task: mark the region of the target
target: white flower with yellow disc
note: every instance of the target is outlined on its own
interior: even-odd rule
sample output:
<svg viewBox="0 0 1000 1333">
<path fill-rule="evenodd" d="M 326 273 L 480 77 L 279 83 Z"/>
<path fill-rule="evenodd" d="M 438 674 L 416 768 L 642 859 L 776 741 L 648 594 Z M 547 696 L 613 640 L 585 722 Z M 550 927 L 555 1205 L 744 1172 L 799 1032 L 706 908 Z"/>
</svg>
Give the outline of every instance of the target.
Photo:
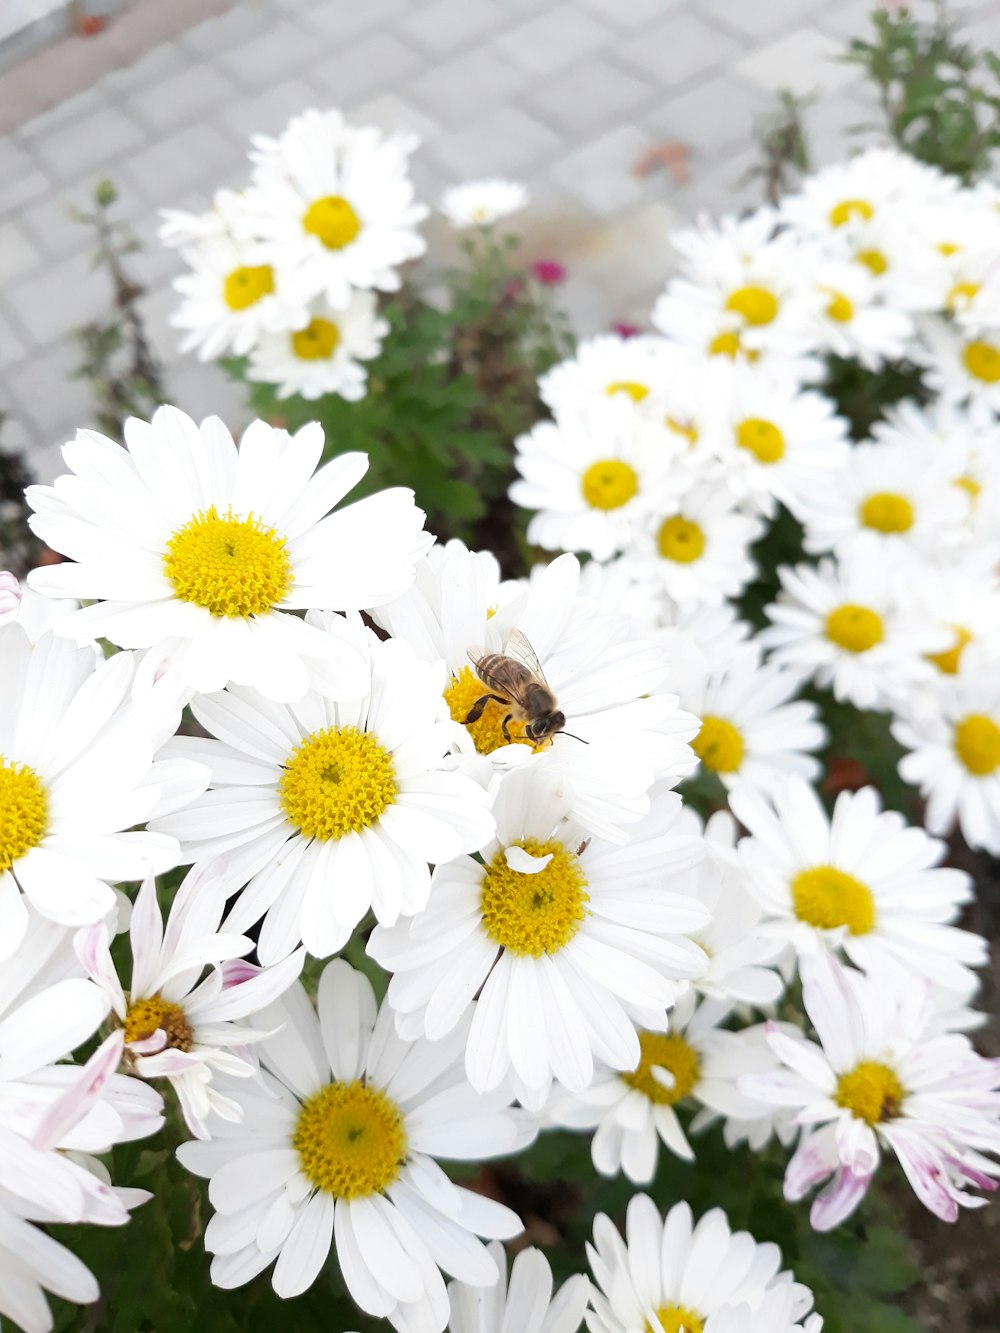
<svg viewBox="0 0 1000 1333">
<path fill-rule="evenodd" d="M 519 1252 L 512 1262 L 508 1282 L 506 1253 L 498 1242 L 491 1242 L 488 1249 L 500 1272 L 498 1283 L 488 1286 L 474 1286 L 460 1282 L 450 1282 L 448 1289 L 450 1308 L 449 1333 L 578 1333 L 589 1297 L 589 1283 L 585 1276 L 578 1274 L 570 1277 L 553 1296 L 553 1277 L 548 1261 L 540 1250 L 534 1247 Z"/>
<path fill-rule="evenodd" d="M 887 361 L 898 361 L 908 353 L 914 332 L 913 319 L 907 311 L 881 303 L 873 276 L 864 265 L 846 260 L 826 260 L 818 265 L 811 279 L 815 286 L 814 340 L 825 352 L 841 358 L 855 361 L 870 371 L 878 370 Z"/>
<path fill-rule="evenodd" d="M 481 1098 L 471 1090 L 461 1070 L 462 1033 L 435 1043 L 403 1041 L 395 1032 L 392 1012 L 386 1004 L 379 1012 L 370 982 L 340 959 L 327 965 L 319 980 L 316 1013 L 300 985 L 257 1018 L 272 1033 L 259 1044 L 263 1087 L 245 1081 L 234 1086 L 244 1114 L 239 1124 L 213 1120 L 211 1141 L 182 1144 L 177 1155 L 189 1170 L 208 1179 L 214 1214 L 204 1233 L 215 1284 L 226 1289 L 245 1284 L 274 1263 L 270 1284 L 283 1299 L 299 1295 L 314 1283 L 334 1250 L 351 1298 L 367 1313 L 388 1319 L 397 1330 L 441 1333 L 448 1321 L 449 1305 L 441 1269 L 469 1285 L 492 1286 L 500 1277 L 496 1261 L 476 1237 L 508 1239 L 523 1230 L 519 1218 L 506 1206 L 452 1183 L 434 1159 L 477 1161 L 518 1151 L 531 1139 L 505 1091 Z"/>
<path fill-rule="evenodd" d="M 494 830 L 485 792 L 477 783 L 451 770 L 447 757 L 455 726 L 444 720 L 440 665 L 420 662 L 410 647 L 399 640 L 384 642 L 354 619 L 340 624 L 366 663 L 368 684 L 361 697 L 347 702 L 314 690 L 293 705 L 278 704 L 242 687 L 194 698 L 190 707 L 209 738 L 176 738 L 167 751 L 197 758 L 212 771 L 212 790 L 162 823 L 181 841 L 187 858 L 198 862 L 225 854 L 215 867 L 230 893 L 242 889 L 224 924 L 227 932 L 241 933 L 263 919 L 256 951 L 266 965 L 288 956 L 302 941 L 313 956 L 326 957 L 342 948 L 368 911 L 391 925 L 401 912 L 420 912 L 430 890 L 429 863 L 439 864 L 484 845 Z M 311 625 L 322 633 L 337 617 L 310 613 Z"/>
<path fill-rule="evenodd" d="M 527 189 L 520 183 L 495 178 L 468 182 L 450 187 L 443 192 L 440 203 L 440 212 L 456 229 L 465 230 L 476 227 L 487 227 L 522 210 L 528 203 Z"/>
<path fill-rule="evenodd" d="M 293 436 L 259 421 L 246 428 L 239 449 L 220 419 L 210 416 L 199 426 L 176 408 L 162 407 L 149 423 L 131 417 L 124 426 L 126 449 L 94 432 L 82 431 L 62 451 L 69 470 L 52 485 L 29 487 L 30 526 L 50 547 L 71 559 L 32 571 L 28 585 L 51 597 L 79 597 L 95 603 L 61 619 L 55 632 L 82 642 L 100 637 L 127 648 L 168 648 L 173 670 L 193 691 L 212 692 L 233 681 L 282 700 L 300 699 L 314 680 L 354 698 L 365 689 L 365 661 L 345 635 L 307 625 L 295 612 L 311 608 L 358 610 L 395 598 L 412 582 L 415 562 L 430 543 L 410 491 L 390 488 L 330 514 L 368 470 L 366 454 L 343 454 L 319 468 L 324 442 L 321 427 L 310 423 Z"/>
<path fill-rule="evenodd" d="M 993 426 L 994 414 L 1000 412 L 1000 324 L 974 330 L 964 329 L 940 319 L 928 318 L 921 323 L 921 337 L 912 350 L 913 359 L 923 366 L 926 385 L 947 404 L 966 405 L 981 412 L 978 422 L 981 427 Z"/>
<path fill-rule="evenodd" d="M 378 316 L 375 296 L 369 291 L 355 291 L 343 309 L 336 310 L 323 299 L 314 300 L 298 327 L 262 331 L 250 352 L 247 379 L 275 386 L 276 395 L 280 400 L 295 394 L 311 401 L 332 393 L 349 401 L 360 401 L 367 391 L 367 372 L 362 362 L 378 357 L 384 336 L 390 331 L 388 322 Z"/>
<path fill-rule="evenodd" d="M 746 787 L 735 790 L 729 799 L 735 816 L 751 835 L 737 844 L 746 886 L 759 902 L 766 917 L 758 929 L 793 946 L 800 958 L 825 949 L 842 950 L 853 963 L 877 979 L 911 974 L 964 995 L 976 982 L 969 969 L 983 965 L 988 955 L 984 939 L 954 925 L 973 892 L 965 872 L 940 865 L 947 852 L 946 844 L 907 824 L 897 812 L 882 810 L 878 792 L 872 786 L 838 795 L 832 816 L 828 816 L 813 788 L 800 778 L 789 778 L 774 788 L 770 799 Z"/>
<path fill-rule="evenodd" d="M 609 397 L 622 397 L 631 401 L 644 412 L 673 379 L 684 375 L 691 359 L 678 347 L 659 337 L 647 336 L 622 337 L 614 334 L 603 334 L 579 342 L 572 357 L 557 364 L 541 376 L 538 386 L 539 396 L 554 414 Z"/>
</svg>

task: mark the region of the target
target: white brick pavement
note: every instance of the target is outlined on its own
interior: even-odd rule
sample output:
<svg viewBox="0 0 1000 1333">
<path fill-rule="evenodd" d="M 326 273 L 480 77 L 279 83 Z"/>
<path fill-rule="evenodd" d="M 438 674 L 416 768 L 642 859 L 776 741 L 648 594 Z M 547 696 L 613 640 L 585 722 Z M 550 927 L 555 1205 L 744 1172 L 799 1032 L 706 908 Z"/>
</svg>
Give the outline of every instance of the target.
<svg viewBox="0 0 1000 1333">
<path fill-rule="evenodd" d="M 107 308 L 107 282 L 89 269 L 88 236 L 65 217 L 69 203 L 86 203 L 94 180 L 109 173 L 121 186 L 122 210 L 147 248 L 135 267 L 149 290 L 145 305 L 174 399 L 195 414 L 219 410 L 238 427 L 244 418 L 239 394 L 214 367 L 177 359 L 167 321 L 174 258 L 155 245 L 156 211 L 163 206 L 202 207 L 216 185 L 240 181 L 248 133 L 278 130 L 292 113 L 310 104 L 339 105 L 359 120 L 418 129 L 425 141 L 415 172 L 429 201 L 451 180 L 496 173 L 525 179 L 535 200 L 525 224 L 528 254 L 562 259 L 573 274 L 566 297 L 581 329 L 596 330 L 615 318 L 642 318 L 670 266 L 666 229 L 702 209 L 732 208 L 748 198 L 739 180 L 751 159 L 751 123 L 780 85 L 818 92 L 812 119 L 821 160 L 836 152 L 842 127 L 866 119 L 870 107 L 851 69 L 832 61 L 847 34 L 864 31 L 868 0 L 539 0 L 242 0 L 179 32 L 168 31 L 167 0 L 138 0 L 134 24 L 103 34 L 102 75 L 86 86 L 71 42 L 0 79 L 0 102 L 11 131 L 0 143 L 0 408 L 12 412 L 5 442 L 28 445 L 36 468 L 45 476 L 56 466 L 58 443 L 93 414 L 85 386 L 69 378 L 76 354 L 68 330 Z M 691 151 L 690 182 L 680 187 L 662 172 L 639 180 L 633 166 L 648 149 L 669 140 L 683 141 Z M 953 0 L 977 42 L 1000 46 L 1000 0 Z M 18 86 L 38 103 L 38 79 L 57 80 L 41 104 L 57 104 L 29 120 L 17 115 Z M 442 228 L 431 227 L 432 251 L 443 254 L 449 242 Z M 73 96 L 55 101 L 71 70 Z"/>
</svg>

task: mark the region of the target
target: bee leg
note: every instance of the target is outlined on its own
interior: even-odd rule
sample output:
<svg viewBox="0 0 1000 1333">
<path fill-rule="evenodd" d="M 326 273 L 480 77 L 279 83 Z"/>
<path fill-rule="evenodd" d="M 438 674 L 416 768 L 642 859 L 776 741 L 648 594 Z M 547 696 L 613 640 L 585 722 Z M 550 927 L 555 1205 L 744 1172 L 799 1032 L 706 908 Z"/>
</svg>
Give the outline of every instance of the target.
<svg viewBox="0 0 1000 1333">
<path fill-rule="evenodd" d="M 509 743 L 513 743 L 509 730 L 509 725 L 514 715 L 509 713 L 504 719 L 502 725 L 502 733 L 505 739 Z"/>
<path fill-rule="evenodd" d="M 508 704 L 509 700 L 500 696 L 488 693 L 477 700 L 464 720 L 465 725 L 473 723 L 480 719 L 487 703 L 492 700 L 504 705 Z"/>
</svg>

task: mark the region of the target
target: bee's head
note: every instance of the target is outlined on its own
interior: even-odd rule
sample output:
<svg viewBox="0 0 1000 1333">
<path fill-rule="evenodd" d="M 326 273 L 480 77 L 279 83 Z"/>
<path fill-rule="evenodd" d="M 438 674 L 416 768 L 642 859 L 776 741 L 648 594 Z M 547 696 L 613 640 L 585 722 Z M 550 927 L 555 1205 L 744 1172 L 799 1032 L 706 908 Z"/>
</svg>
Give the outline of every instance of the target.
<svg viewBox="0 0 1000 1333">
<path fill-rule="evenodd" d="M 562 711 L 556 710 L 534 719 L 528 729 L 535 740 L 541 740 L 562 731 L 565 726 L 566 718 Z"/>
</svg>

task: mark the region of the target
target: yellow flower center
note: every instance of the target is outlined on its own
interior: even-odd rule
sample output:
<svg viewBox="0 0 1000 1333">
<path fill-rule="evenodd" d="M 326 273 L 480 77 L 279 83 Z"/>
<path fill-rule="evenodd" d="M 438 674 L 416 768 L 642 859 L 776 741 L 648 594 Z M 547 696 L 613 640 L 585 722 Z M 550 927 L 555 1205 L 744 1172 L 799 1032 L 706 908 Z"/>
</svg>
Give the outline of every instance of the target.
<svg viewBox="0 0 1000 1333">
<path fill-rule="evenodd" d="M 317 237 L 327 249 L 342 249 L 354 241 L 361 229 L 361 220 L 348 200 L 337 194 L 316 199 L 308 208 L 303 218 L 303 227 L 306 232 Z"/>
<path fill-rule="evenodd" d="M 872 1126 L 896 1117 L 907 1094 L 895 1071 L 886 1065 L 875 1061 L 862 1061 L 852 1070 L 839 1077 L 834 1099 L 837 1105 L 848 1110 L 857 1118 Z"/>
<path fill-rule="evenodd" d="M 729 773 L 739 771 L 744 755 L 744 743 L 741 733 L 733 724 L 718 716 L 706 715 L 702 720 L 700 731 L 691 743 L 695 752 L 706 767 L 716 772 Z"/>
<path fill-rule="evenodd" d="M 666 559 L 683 564 L 692 563 L 700 558 L 705 548 L 705 535 L 699 525 L 678 515 L 674 515 L 663 522 L 659 530 L 658 543 L 660 554 Z"/>
<path fill-rule="evenodd" d="M 870 933 L 875 924 L 876 916 L 874 899 L 868 887 L 855 877 L 830 865 L 821 865 L 799 872 L 793 880 L 791 888 L 794 910 L 799 919 L 817 929 L 828 930 L 846 926 L 850 934 L 856 936 Z"/>
<path fill-rule="evenodd" d="M 977 296 L 981 289 L 981 284 L 974 282 L 958 282 L 951 288 L 946 298 L 946 307 L 949 312 L 953 312 L 957 309 L 967 305 Z"/>
<path fill-rule="evenodd" d="M 180 1005 L 165 1000 L 157 994 L 129 1004 L 124 1021 L 124 1033 L 126 1042 L 138 1042 L 152 1037 L 157 1030 L 162 1029 L 166 1035 L 168 1048 L 189 1052 L 193 1043 L 193 1034 L 184 1010 Z"/>
<path fill-rule="evenodd" d="M 315 1187 L 339 1199 L 354 1200 L 385 1191 L 397 1179 L 407 1157 L 407 1138 L 403 1116 L 395 1103 L 382 1091 L 359 1080 L 348 1083 L 333 1082 L 306 1100 L 300 1110 L 292 1144 L 299 1156 L 301 1171 Z"/>
<path fill-rule="evenodd" d="M 704 1324 L 701 1318 L 688 1308 L 670 1304 L 659 1307 L 656 1311 L 657 1325 L 652 1325 L 647 1320 L 644 1333 L 704 1333 Z"/>
<path fill-rule="evenodd" d="M 581 488 L 586 503 L 593 508 L 608 511 L 622 507 L 634 497 L 638 490 L 638 477 L 633 468 L 619 459 L 605 459 L 594 463 L 585 471 L 581 479 Z"/>
<path fill-rule="evenodd" d="M 340 342 L 340 334 L 338 326 L 334 322 L 315 316 L 306 327 L 291 334 L 290 338 L 293 354 L 301 360 L 311 360 L 330 359 Z"/>
<path fill-rule="evenodd" d="M 966 493 L 973 504 L 978 500 L 982 490 L 982 486 L 980 482 L 974 478 L 968 475 L 964 475 L 955 479 L 954 484 Z"/>
<path fill-rule="evenodd" d="M 852 198 L 839 202 L 830 210 L 829 221 L 833 227 L 841 227 L 853 218 L 859 218 L 866 221 L 870 220 L 874 215 L 874 207 L 864 199 Z"/>
<path fill-rule="evenodd" d="M 699 438 L 699 432 L 694 422 L 681 420 L 669 415 L 664 418 L 665 424 L 669 430 L 685 438 L 691 446 L 695 445 Z"/>
<path fill-rule="evenodd" d="M 44 785 L 32 769 L 0 756 L 0 873 L 10 870 L 13 864 L 43 840 L 48 826 L 48 794 Z"/>
<path fill-rule="evenodd" d="M 649 393 L 648 387 L 638 382 L 621 380 L 608 384 L 605 391 L 608 397 L 623 393 L 637 403 L 642 401 Z"/>
<path fill-rule="evenodd" d="M 499 946 L 517 955 L 536 957 L 558 952 L 572 940 L 588 913 L 587 882 L 576 854 L 554 839 L 543 843 L 527 838 L 518 845 L 535 858 L 551 855 L 551 860 L 537 874 L 526 874 L 509 867 L 503 850 L 499 851 L 484 872 L 481 891 L 481 907 L 484 927 L 489 938 Z"/>
<path fill-rule="evenodd" d="M 880 276 L 885 273 L 888 268 L 888 261 L 884 253 L 876 249 L 866 249 L 857 252 L 855 256 L 856 261 L 862 264 L 875 276 Z"/>
<path fill-rule="evenodd" d="M 274 277 L 272 268 L 268 265 L 242 266 L 230 272 L 224 280 L 224 301 L 230 309 L 238 311 L 246 309 L 274 291 Z"/>
<path fill-rule="evenodd" d="M 981 339 L 968 342 L 963 349 L 962 358 L 966 368 L 972 376 L 985 383 L 992 384 L 1000 382 L 1000 348 L 990 342 Z"/>
<path fill-rule="evenodd" d="M 326 842 L 370 827 L 396 798 L 397 789 L 392 758 L 373 735 L 349 726 L 318 731 L 303 739 L 288 758 L 278 788 L 281 804 L 288 820 L 306 837 Z"/>
<path fill-rule="evenodd" d="M 734 359 L 741 355 L 750 363 L 756 362 L 760 355 L 757 350 L 744 348 L 738 333 L 734 331 L 727 331 L 719 334 L 710 341 L 707 354 L 725 356 Z"/>
<path fill-rule="evenodd" d="M 478 700 L 491 691 L 467 666 L 463 666 L 457 677 L 453 677 L 443 692 L 452 720 L 464 725 L 474 741 L 478 754 L 488 754 L 510 743 L 533 745 L 524 734 L 525 724 L 513 719 L 508 724 L 510 742 L 504 737 L 502 729 L 503 721 L 511 711 L 509 706 L 500 704 L 491 699 L 487 702 L 481 715 L 476 721 L 467 724 L 465 720 Z M 534 751 L 551 745 L 550 737 L 532 746 Z"/>
<path fill-rule="evenodd" d="M 828 288 L 830 299 L 826 307 L 826 315 L 835 322 L 844 323 L 850 322 L 854 317 L 855 310 L 853 302 L 843 293 Z"/>
<path fill-rule="evenodd" d="M 759 462 L 765 464 L 773 464 L 781 459 L 785 452 L 785 443 L 783 433 L 775 424 L 767 420 L 758 418 L 748 418 L 740 422 L 736 430 L 737 444 L 752 453 Z"/>
<path fill-rule="evenodd" d="M 907 532 L 912 527 L 914 520 L 914 512 L 911 502 L 902 494 L 890 492 L 877 492 L 868 496 L 860 507 L 859 514 L 862 524 L 866 527 L 888 534 Z"/>
<path fill-rule="evenodd" d="M 291 565 L 285 549 L 285 539 L 252 515 L 240 519 L 229 513 L 222 517 L 213 506 L 206 511 L 200 512 L 169 538 L 163 560 L 164 572 L 179 599 L 204 607 L 216 616 L 244 618 L 265 613 L 282 601 L 292 587 L 293 579 Z"/>
<path fill-rule="evenodd" d="M 969 714 L 956 724 L 954 732 L 954 749 L 960 761 L 969 772 L 976 776 L 985 776 L 994 772 L 1000 765 L 1000 727 L 991 717 L 981 714 Z"/>
<path fill-rule="evenodd" d="M 748 285 L 733 291 L 726 301 L 725 310 L 739 314 L 748 325 L 757 326 L 767 325 L 774 320 L 778 312 L 779 304 L 775 296 L 767 289 L 757 285 Z"/>
<path fill-rule="evenodd" d="M 853 653 L 864 653 L 883 641 L 884 625 L 881 617 L 868 607 L 848 603 L 835 608 L 826 618 L 825 631 L 827 638 L 837 646 Z"/>
<path fill-rule="evenodd" d="M 636 1070 L 618 1075 L 628 1086 L 640 1092 L 655 1104 L 672 1105 L 691 1093 L 700 1078 L 701 1059 L 697 1051 L 680 1035 L 640 1031 L 638 1035 L 640 1044 L 640 1060 Z M 654 1076 L 653 1069 L 663 1069 L 673 1076 L 673 1087 L 667 1087 Z"/>
<path fill-rule="evenodd" d="M 936 248 L 944 257 L 950 257 L 957 253 L 961 248 L 959 245 L 951 242 L 939 242 Z"/>
<path fill-rule="evenodd" d="M 957 674 L 962 654 L 965 648 L 972 640 L 972 634 L 965 627 L 958 625 L 951 626 L 955 636 L 955 640 L 951 648 L 939 653 L 927 655 L 927 659 L 944 674 L 953 675 Z"/>
</svg>

